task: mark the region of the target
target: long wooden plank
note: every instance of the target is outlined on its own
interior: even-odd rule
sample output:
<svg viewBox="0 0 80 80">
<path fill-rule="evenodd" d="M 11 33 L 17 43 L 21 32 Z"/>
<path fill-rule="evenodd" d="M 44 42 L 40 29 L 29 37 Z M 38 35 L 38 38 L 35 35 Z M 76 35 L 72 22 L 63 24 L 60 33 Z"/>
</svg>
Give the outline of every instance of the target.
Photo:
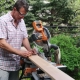
<svg viewBox="0 0 80 80">
<path fill-rule="evenodd" d="M 53 80 L 76 80 L 74 79 L 65 73 L 54 66 L 47 61 L 37 55 L 33 55 L 29 57 L 29 59 L 43 71 L 49 75 Z"/>
<path fill-rule="evenodd" d="M 68 75 L 63 72 L 57 68 L 55 67 L 51 64 L 43 59 L 37 55 L 32 55 L 34 56 L 30 56 L 29 59 L 41 69 L 45 72 L 54 80 L 75 80 L 72 78 Z"/>
</svg>

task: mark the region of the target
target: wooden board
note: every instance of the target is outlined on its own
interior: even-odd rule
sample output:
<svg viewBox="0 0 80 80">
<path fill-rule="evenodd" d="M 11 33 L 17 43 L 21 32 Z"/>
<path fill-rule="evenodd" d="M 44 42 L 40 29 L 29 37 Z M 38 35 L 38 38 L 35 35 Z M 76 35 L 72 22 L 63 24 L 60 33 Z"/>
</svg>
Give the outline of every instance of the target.
<svg viewBox="0 0 80 80">
<path fill-rule="evenodd" d="M 52 79 L 53 80 L 76 80 L 72 78 L 68 75 L 54 66 L 47 61 L 37 55 L 33 55 L 29 57 L 29 59 L 43 71 L 49 75 Z M 23 48 L 22 47 L 22 49 L 23 49 Z"/>
</svg>

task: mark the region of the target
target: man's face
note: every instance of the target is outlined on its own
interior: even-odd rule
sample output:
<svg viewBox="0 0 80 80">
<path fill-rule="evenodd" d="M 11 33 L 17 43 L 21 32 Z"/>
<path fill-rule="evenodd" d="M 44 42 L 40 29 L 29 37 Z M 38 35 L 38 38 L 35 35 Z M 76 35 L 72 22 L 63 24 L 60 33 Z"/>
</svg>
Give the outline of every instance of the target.
<svg viewBox="0 0 80 80">
<path fill-rule="evenodd" d="M 22 20 L 20 19 L 24 18 L 24 16 L 25 16 L 27 12 L 26 11 L 24 8 L 25 7 L 21 7 L 18 11 L 15 7 L 14 18 L 17 20 Z"/>
</svg>

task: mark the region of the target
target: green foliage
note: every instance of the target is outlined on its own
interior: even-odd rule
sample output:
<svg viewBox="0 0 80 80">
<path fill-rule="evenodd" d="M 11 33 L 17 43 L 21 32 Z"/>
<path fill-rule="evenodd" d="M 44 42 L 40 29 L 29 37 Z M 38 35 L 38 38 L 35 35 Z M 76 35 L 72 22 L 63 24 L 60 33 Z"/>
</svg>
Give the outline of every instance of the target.
<svg viewBox="0 0 80 80">
<path fill-rule="evenodd" d="M 28 15 L 29 15 L 31 14 L 29 14 L 27 15 L 25 19 L 28 19 L 26 20 L 31 21 L 35 19 L 36 20 L 40 20 L 47 23 L 51 26 L 53 26 L 53 24 L 55 24 L 59 25 L 61 23 L 67 23 L 65 24 L 71 23 L 69 22 L 73 19 L 71 17 L 73 16 L 74 12 L 68 5 L 68 0 L 50 0 L 52 1 L 49 0 L 49 3 L 44 3 L 43 0 L 36 0 L 34 1 L 28 0 L 31 8 L 30 7 L 29 13 L 33 14 L 34 15 L 31 15 L 33 17 L 27 18 Z M 31 26 L 30 23 L 29 26 Z"/>
<path fill-rule="evenodd" d="M 56 36 L 52 38 L 51 38 L 50 42 L 53 43 L 54 43 L 60 47 L 61 53 L 61 63 L 67 66 L 67 67 L 70 71 L 74 71 L 76 66 L 78 70 L 79 71 L 77 71 L 74 73 L 78 75 L 76 76 L 80 76 L 80 71 L 79 73 L 80 67 L 80 47 L 76 47 L 75 43 L 76 45 L 76 39 L 75 39 L 71 37 L 66 35 L 61 34 Z"/>
<path fill-rule="evenodd" d="M 35 20 L 42 20 L 44 22 L 48 23 L 48 25 L 52 26 L 56 24 L 59 25 L 61 23 L 63 23 L 71 25 L 73 24 L 74 25 L 80 25 L 80 8 L 79 10 L 80 4 L 80 0 L 46 0 L 50 2 L 46 3 L 44 3 L 43 0 L 28 0 L 30 7 L 28 14 L 25 16 L 25 21 L 27 26 L 31 27 L 32 26 L 32 22 Z M 10 10 L 11 10 L 15 1 L 16 0 L 1 0 L 0 3 L 0 14 L 1 12 L 0 16 L 4 14 Z"/>
<path fill-rule="evenodd" d="M 54 13 L 54 10 L 56 12 L 55 16 L 61 18 L 62 18 L 61 23 L 68 23 L 68 21 L 72 19 L 71 17 L 73 16 L 74 12 L 68 5 L 68 0 L 51 0 L 53 1 L 49 4 L 53 6 L 52 8 Z M 53 15 L 54 15 L 54 14 L 53 13 Z"/>
<path fill-rule="evenodd" d="M 68 0 L 68 4 L 75 13 L 71 22 L 71 24 L 75 25 L 80 26 L 80 0 L 71 0 L 73 1 L 69 0 Z"/>
<path fill-rule="evenodd" d="M 0 0 L 0 16 L 11 10 L 14 3 L 14 0 Z"/>
<path fill-rule="evenodd" d="M 26 26 L 32 27 L 30 26 L 32 26 L 32 22 L 35 20 L 36 20 L 34 16 L 34 14 L 33 14 L 29 12 L 28 12 L 24 19 L 26 24 Z"/>
</svg>

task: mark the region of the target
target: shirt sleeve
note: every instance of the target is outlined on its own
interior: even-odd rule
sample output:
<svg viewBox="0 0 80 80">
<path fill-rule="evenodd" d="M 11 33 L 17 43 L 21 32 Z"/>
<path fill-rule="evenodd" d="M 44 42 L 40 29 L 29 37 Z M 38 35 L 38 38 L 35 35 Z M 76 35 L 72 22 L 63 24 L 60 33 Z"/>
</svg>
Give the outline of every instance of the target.
<svg viewBox="0 0 80 80">
<path fill-rule="evenodd" d="M 23 34 L 23 38 L 29 37 L 28 36 L 27 29 L 25 23 L 23 19 L 22 24 L 22 26 L 21 27 L 24 33 Z"/>
<path fill-rule="evenodd" d="M 28 37 L 27 28 L 25 26 L 24 38 Z"/>
<path fill-rule="evenodd" d="M 2 38 L 6 39 L 6 35 L 7 37 L 6 33 L 7 35 L 6 30 L 5 26 L 6 28 L 6 23 L 0 19 L 0 40 Z"/>
</svg>

